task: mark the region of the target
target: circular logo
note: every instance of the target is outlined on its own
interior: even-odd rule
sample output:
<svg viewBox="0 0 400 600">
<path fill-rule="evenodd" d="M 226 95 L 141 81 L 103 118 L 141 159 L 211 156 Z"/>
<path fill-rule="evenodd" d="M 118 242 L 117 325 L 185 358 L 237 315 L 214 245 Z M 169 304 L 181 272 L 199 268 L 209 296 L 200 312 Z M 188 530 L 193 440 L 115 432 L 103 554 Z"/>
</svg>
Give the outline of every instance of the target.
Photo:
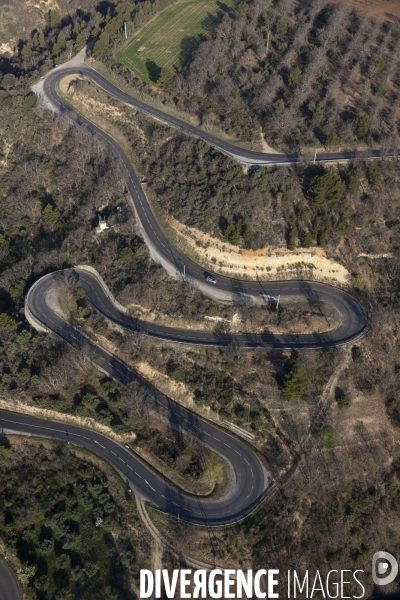
<svg viewBox="0 0 400 600">
<path fill-rule="evenodd" d="M 381 551 L 375 553 L 372 560 L 372 575 L 374 583 L 381 586 L 386 585 L 394 581 L 398 573 L 398 565 L 397 561 L 393 555 L 387 552 Z M 391 566 L 391 570 L 388 575 L 384 576 L 387 571 Z"/>
</svg>

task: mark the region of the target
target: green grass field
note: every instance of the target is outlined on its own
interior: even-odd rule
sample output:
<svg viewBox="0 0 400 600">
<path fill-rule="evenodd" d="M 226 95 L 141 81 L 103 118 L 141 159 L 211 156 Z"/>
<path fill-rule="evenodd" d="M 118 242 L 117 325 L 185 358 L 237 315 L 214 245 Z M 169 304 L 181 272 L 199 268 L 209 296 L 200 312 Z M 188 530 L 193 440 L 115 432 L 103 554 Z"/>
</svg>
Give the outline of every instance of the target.
<svg viewBox="0 0 400 600">
<path fill-rule="evenodd" d="M 117 52 L 116 57 L 135 73 L 139 78 L 148 83 L 157 83 L 162 67 L 182 67 L 189 59 L 193 51 L 207 35 L 212 35 L 224 14 L 236 4 L 236 0 L 181 0 L 180 2 L 165 9 L 140 30 Z"/>
</svg>

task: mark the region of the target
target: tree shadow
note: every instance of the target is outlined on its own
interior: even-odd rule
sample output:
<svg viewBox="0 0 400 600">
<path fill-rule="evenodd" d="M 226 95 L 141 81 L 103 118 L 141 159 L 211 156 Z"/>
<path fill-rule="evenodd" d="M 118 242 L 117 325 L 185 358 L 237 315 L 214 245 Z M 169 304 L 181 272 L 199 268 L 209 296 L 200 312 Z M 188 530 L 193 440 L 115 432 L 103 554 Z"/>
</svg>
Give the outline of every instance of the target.
<svg viewBox="0 0 400 600">
<path fill-rule="evenodd" d="M 208 40 L 215 36 L 218 25 L 222 22 L 224 15 L 230 12 L 231 8 L 222 2 L 217 2 L 219 9 L 216 14 L 208 12 L 204 19 L 201 22 L 202 33 L 201 31 L 198 35 L 184 37 L 181 41 L 179 57 L 179 65 L 182 67 L 189 62 L 190 62 L 194 53 L 203 42 Z"/>
<path fill-rule="evenodd" d="M 155 83 L 159 80 L 161 73 L 161 67 L 156 64 L 153 60 L 147 59 L 145 64 L 149 75 L 150 80 Z"/>
</svg>

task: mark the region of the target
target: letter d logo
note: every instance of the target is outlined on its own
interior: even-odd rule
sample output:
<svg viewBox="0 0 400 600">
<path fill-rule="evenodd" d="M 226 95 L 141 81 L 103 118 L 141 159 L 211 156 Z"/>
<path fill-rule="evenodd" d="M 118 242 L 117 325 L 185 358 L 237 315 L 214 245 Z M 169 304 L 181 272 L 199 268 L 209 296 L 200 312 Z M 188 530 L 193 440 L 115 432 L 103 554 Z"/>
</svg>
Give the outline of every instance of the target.
<svg viewBox="0 0 400 600">
<path fill-rule="evenodd" d="M 381 551 L 375 553 L 372 560 L 372 575 L 374 583 L 381 586 L 386 585 L 394 581 L 398 573 L 398 565 L 397 561 L 393 555 L 387 552 Z M 386 572 L 390 565 L 391 571 L 386 577 L 382 577 Z"/>
</svg>

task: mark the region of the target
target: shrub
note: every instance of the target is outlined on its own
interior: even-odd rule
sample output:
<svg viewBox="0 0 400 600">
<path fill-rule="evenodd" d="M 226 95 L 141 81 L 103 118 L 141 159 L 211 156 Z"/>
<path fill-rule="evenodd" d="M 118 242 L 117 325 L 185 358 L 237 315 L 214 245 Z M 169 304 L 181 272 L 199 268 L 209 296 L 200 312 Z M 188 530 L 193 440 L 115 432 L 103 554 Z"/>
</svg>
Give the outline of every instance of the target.
<svg viewBox="0 0 400 600">
<path fill-rule="evenodd" d="M 346 395 L 343 395 L 336 398 L 337 405 L 338 403 L 339 408 L 346 408 L 350 407 L 351 403 L 351 402 L 350 398 Z"/>
<path fill-rule="evenodd" d="M 12 331 L 16 329 L 17 325 L 15 321 L 12 317 L 5 313 L 1 313 L 0 316 L 0 329 L 9 330 L 7 331 Z"/>
<path fill-rule="evenodd" d="M 277 23 L 276 26 L 275 31 L 278 36 L 281 36 L 286 35 L 288 29 L 288 25 L 286 21 L 284 19 L 280 19 Z"/>
<path fill-rule="evenodd" d="M 295 67 L 290 73 L 288 79 L 288 81 L 289 87 L 294 88 L 298 85 L 301 79 L 302 73 L 301 69 L 299 67 Z"/>
<path fill-rule="evenodd" d="M 5 75 L 4 76 L 2 80 L 2 85 L 6 88 L 8 89 L 13 87 L 16 85 L 17 81 L 16 77 L 13 74 L 9 73 Z"/>
<path fill-rule="evenodd" d="M 379 83 L 374 89 L 374 94 L 379 97 L 381 97 L 385 96 L 387 92 L 387 88 L 386 87 L 383 83 Z"/>
<path fill-rule="evenodd" d="M 340 446 L 342 443 L 342 438 L 334 429 L 329 426 L 325 426 L 320 430 L 319 436 L 323 443 L 328 447 L 334 448 Z"/>
<path fill-rule="evenodd" d="M 381 170 L 379 166 L 375 165 L 369 170 L 368 175 L 368 179 L 370 184 L 374 186 L 376 185 L 380 182 L 381 178 Z"/>
<path fill-rule="evenodd" d="M 352 347 L 352 358 L 354 362 L 361 362 L 364 358 L 364 353 L 360 347 L 356 345 Z"/>
<path fill-rule="evenodd" d="M 364 291 L 365 287 L 365 284 L 361 276 L 360 275 L 356 275 L 352 277 L 351 282 L 353 286 L 356 290 L 360 292 Z"/>
</svg>

